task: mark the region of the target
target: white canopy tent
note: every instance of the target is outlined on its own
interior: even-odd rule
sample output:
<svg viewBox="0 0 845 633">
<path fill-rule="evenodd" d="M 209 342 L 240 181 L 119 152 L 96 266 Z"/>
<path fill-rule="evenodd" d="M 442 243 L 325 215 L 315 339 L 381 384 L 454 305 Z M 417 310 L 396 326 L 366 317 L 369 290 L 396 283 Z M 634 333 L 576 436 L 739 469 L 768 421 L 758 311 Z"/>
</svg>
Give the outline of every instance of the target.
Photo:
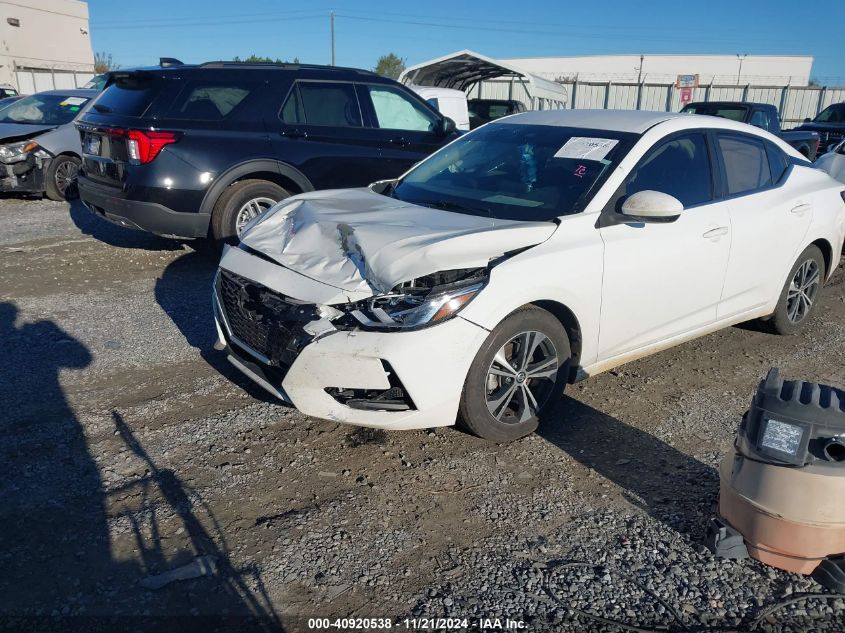
<svg viewBox="0 0 845 633">
<path fill-rule="evenodd" d="M 498 98 L 518 99 L 514 94 L 514 85 L 518 84 L 531 102 L 524 104 L 530 109 L 540 110 L 565 108 L 567 101 L 567 90 L 563 85 L 531 74 L 512 64 L 490 58 L 470 50 L 463 50 L 458 52 L 418 64 L 407 68 L 400 77 L 400 81 L 408 85 L 435 86 L 462 90 L 469 95 L 474 88 L 479 96 L 487 96 L 482 93 L 481 87 L 486 82 L 507 85 L 507 95 L 502 94 L 502 89 L 496 91 Z"/>
</svg>

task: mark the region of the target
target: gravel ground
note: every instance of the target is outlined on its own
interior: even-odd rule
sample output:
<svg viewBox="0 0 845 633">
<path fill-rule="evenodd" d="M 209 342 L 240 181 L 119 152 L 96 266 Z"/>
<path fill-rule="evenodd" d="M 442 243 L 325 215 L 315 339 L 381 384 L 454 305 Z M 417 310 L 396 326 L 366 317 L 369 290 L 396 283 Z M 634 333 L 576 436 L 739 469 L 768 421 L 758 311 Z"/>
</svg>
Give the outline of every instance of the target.
<svg viewBox="0 0 845 633">
<path fill-rule="evenodd" d="M 427 629 L 424 618 L 455 618 L 474 630 L 515 622 L 532 631 L 624 631 L 612 619 L 640 629 L 683 630 L 844 631 L 845 602 L 805 598 L 766 616 L 766 607 L 822 589 L 812 581 L 749 561 L 718 561 L 699 546 L 718 496 L 717 463 L 731 447 L 734 433 L 759 379 L 775 364 L 787 375 L 845 386 L 842 350 L 845 345 L 845 274 L 837 272 L 810 327 L 798 337 L 775 337 L 751 327 L 731 328 L 576 385 L 537 434 L 509 445 L 495 446 L 451 428 L 411 432 L 369 431 L 311 419 L 273 402 L 242 379 L 214 352 L 209 287 L 216 263 L 204 247 L 117 228 L 94 217 L 77 204 L 0 198 L 0 335 L 6 360 L 0 381 L 0 459 L 8 475 L 0 480 L 0 630 L 308 630 L 308 618 L 392 618 L 399 629 Z M 202 555 L 215 558 L 215 573 L 150 590 L 143 579 L 190 563 Z"/>
</svg>

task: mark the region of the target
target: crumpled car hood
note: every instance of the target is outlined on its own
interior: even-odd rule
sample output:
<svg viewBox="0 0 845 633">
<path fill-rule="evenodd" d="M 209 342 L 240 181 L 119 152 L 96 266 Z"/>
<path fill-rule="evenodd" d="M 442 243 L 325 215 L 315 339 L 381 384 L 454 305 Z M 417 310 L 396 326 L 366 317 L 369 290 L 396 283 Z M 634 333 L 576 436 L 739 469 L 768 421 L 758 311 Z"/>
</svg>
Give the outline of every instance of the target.
<svg viewBox="0 0 845 633">
<path fill-rule="evenodd" d="M 400 283 L 439 271 L 486 266 L 490 260 L 507 252 L 539 244 L 549 238 L 557 227 L 553 222 L 525 222 L 494 219 L 423 207 L 384 196 L 366 189 L 345 189 L 302 194 L 283 202 L 240 236 L 243 244 L 299 274 L 359 296 L 386 293 Z"/>
<path fill-rule="evenodd" d="M 26 139 L 35 136 L 44 132 L 55 128 L 55 125 L 35 125 L 11 123 L 0 123 L 0 143 L 4 143 Z"/>
</svg>

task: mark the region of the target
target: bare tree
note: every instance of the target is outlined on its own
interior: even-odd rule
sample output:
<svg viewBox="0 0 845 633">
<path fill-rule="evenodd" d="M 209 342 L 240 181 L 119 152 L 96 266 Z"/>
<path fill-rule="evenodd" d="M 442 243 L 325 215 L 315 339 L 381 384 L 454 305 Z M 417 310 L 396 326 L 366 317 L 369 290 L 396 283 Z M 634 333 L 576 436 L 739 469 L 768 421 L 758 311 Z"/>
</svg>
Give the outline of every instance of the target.
<svg viewBox="0 0 845 633">
<path fill-rule="evenodd" d="M 94 71 L 96 74 L 100 74 L 119 69 L 120 65 L 115 63 L 111 53 L 99 52 L 94 52 Z"/>
</svg>

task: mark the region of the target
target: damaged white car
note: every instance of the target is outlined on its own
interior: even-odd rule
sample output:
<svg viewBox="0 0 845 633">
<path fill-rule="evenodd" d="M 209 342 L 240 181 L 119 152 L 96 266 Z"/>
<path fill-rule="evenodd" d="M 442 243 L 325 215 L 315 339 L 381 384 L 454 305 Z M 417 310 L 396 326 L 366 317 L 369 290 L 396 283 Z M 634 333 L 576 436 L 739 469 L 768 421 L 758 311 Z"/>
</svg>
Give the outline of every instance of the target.
<svg viewBox="0 0 845 633">
<path fill-rule="evenodd" d="M 726 326 L 756 318 L 766 318 L 775 332 L 790 333 L 803 325 L 816 307 L 822 287 L 832 273 L 845 239 L 845 194 L 841 186 L 780 140 L 762 130 L 722 119 L 645 112 L 573 111 L 530 112 L 491 123 L 451 143 L 397 180 L 351 190 L 318 191 L 286 199 L 255 220 L 242 234 L 242 244 L 225 250 L 215 282 L 214 303 L 219 342 L 233 364 L 268 391 L 313 417 L 386 429 L 428 428 L 461 422 L 476 434 L 495 441 L 508 441 L 532 432 L 566 384 Z"/>
</svg>

